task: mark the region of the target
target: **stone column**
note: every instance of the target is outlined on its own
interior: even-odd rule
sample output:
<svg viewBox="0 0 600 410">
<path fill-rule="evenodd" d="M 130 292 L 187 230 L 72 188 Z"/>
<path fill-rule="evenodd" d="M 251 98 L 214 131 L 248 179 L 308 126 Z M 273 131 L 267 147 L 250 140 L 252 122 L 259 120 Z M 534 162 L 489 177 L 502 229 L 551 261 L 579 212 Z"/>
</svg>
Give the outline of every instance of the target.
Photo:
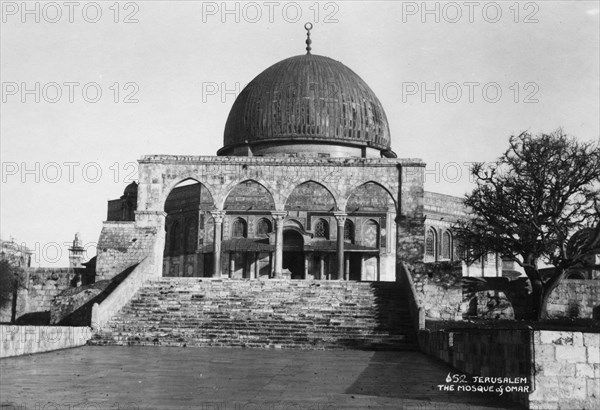
<svg viewBox="0 0 600 410">
<path fill-rule="evenodd" d="M 254 254 L 254 279 L 258 279 L 258 274 L 260 266 L 260 253 L 256 252 Z"/>
<path fill-rule="evenodd" d="M 324 256 L 325 255 L 321 254 L 319 256 L 319 279 L 321 280 L 325 280 L 325 269 Z"/>
<path fill-rule="evenodd" d="M 231 252 L 229 254 L 229 278 L 233 278 L 234 273 L 235 269 L 235 259 L 234 254 L 235 253 Z"/>
<path fill-rule="evenodd" d="M 305 253 L 304 256 L 304 280 L 308 280 L 309 278 L 309 260 L 308 253 Z"/>
<path fill-rule="evenodd" d="M 349 255 L 345 257 L 345 269 L 344 280 L 349 280 L 350 278 L 350 259 Z"/>
<path fill-rule="evenodd" d="M 225 211 L 210 211 L 211 215 L 214 221 L 213 244 L 213 277 L 221 277 L 221 249 L 222 227 L 223 220 L 225 215 Z"/>
<path fill-rule="evenodd" d="M 287 215 L 287 211 L 278 211 L 271 213 L 275 221 L 276 237 L 275 267 L 274 272 L 274 278 L 281 278 L 282 274 L 283 250 L 283 221 Z"/>
<path fill-rule="evenodd" d="M 362 255 L 361 256 L 361 266 L 360 275 L 361 281 L 365 281 L 366 279 L 365 258 L 364 254 Z"/>
<path fill-rule="evenodd" d="M 344 225 L 347 215 L 347 214 L 340 212 L 335 212 L 334 215 L 337 221 L 337 259 L 338 269 L 337 278 L 338 280 L 345 279 L 344 276 Z"/>
</svg>

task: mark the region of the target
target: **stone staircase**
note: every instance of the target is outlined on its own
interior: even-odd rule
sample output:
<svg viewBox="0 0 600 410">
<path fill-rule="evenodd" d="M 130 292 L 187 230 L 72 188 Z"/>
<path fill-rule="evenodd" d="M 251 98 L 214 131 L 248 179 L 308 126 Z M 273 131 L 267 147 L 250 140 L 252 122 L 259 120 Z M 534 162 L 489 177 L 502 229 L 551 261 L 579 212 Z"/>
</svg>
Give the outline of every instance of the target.
<svg viewBox="0 0 600 410">
<path fill-rule="evenodd" d="M 163 278 L 149 282 L 132 299 L 104 328 L 96 333 L 90 343 L 96 345 L 130 345 L 199 346 L 321 349 L 417 350 L 416 337 L 411 324 L 409 311 L 398 283 L 380 282 L 306 281 L 300 280 L 249 280 L 194 278 Z"/>
</svg>

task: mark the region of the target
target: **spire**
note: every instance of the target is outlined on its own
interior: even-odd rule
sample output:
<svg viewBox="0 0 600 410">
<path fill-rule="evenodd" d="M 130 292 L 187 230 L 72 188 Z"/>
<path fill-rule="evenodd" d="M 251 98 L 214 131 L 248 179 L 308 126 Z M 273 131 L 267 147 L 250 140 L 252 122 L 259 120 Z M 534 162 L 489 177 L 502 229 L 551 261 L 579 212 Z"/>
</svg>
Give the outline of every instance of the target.
<svg viewBox="0 0 600 410">
<path fill-rule="evenodd" d="M 312 23 L 308 22 L 304 25 L 304 27 L 307 31 L 307 37 L 306 42 L 307 48 L 306 46 L 307 54 L 308 55 L 312 54 L 311 53 L 311 44 L 312 42 L 310 38 L 310 31 L 313 27 Z"/>
</svg>

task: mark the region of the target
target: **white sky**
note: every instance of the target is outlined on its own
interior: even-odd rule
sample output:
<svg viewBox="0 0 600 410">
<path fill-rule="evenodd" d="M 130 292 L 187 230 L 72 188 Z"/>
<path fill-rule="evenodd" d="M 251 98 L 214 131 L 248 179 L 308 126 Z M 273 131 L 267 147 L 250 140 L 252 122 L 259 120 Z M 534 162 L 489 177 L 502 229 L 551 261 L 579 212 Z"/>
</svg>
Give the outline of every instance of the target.
<svg viewBox="0 0 600 410">
<path fill-rule="evenodd" d="M 63 3 L 26 2 L 31 14 L 23 14 L 22 2 L 2 1 L 1 50 L 1 233 L 3 240 L 13 237 L 35 251 L 34 266 L 65 266 L 69 263 L 66 245 L 78 230 L 89 246 L 97 241 L 106 212 L 106 200 L 120 197 L 137 160 L 144 154 L 214 155 L 221 146 L 225 122 L 235 96 L 220 91 L 240 89 L 267 67 L 287 57 L 305 53 L 305 21 L 314 23 L 312 52 L 339 60 L 359 74 L 379 96 L 390 122 L 392 147 L 399 157 L 421 157 L 427 164 L 426 190 L 461 196 L 470 189 L 467 162 L 495 160 L 506 147 L 509 135 L 523 131 L 551 131 L 560 126 L 582 140 L 599 140 L 599 67 L 599 1 L 475 2 L 470 10 L 468 2 L 426 2 L 431 14 L 423 14 L 422 2 L 353 1 L 337 2 L 281 2 L 227 3 L 232 14 L 223 14 L 222 2 L 180 1 L 140 1 L 119 3 L 119 23 L 115 23 L 115 1 L 76 2 L 70 23 L 69 7 Z M 95 82 L 103 93 L 97 103 L 85 101 L 82 87 Z M 23 88 L 34 90 L 39 82 L 39 102 L 35 103 L 36 93 L 22 95 Z M 137 103 L 123 103 L 124 98 L 134 90 Z M 119 83 L 118 103 L 114 101 L 114 83 Z M 73 103 L 69 101 L 69 84 L 74 83 Z M 503 92 L 498 102 L 494 102 L 496 87 Z M 94 100 L 93 83 L 85 97 Z M 435 102 L 435 83 L 439 84 L 439 102 Z M 57 87 L 49 83 L 58 83 L 63 96 L 57 98 Z M 423 87 L 434 91 L 421 97 Z M 95 24 L 97 7 L 103 12 Z M 123 23 L 126 16 L 138 22 Z M 463 95 L 457 98 L 457 84 Z"/>
</svg>

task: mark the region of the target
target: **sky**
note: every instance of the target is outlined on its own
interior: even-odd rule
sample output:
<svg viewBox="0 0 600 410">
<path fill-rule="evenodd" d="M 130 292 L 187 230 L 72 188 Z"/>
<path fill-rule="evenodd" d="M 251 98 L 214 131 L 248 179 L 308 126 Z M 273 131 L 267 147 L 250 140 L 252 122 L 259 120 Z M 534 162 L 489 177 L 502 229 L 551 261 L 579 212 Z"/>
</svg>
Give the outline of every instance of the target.
<svg viewBox="0 0 600 410">
<path fill-rule="evenodd" d="M 600 141 L 600 44 L 599 1 L 396 2 L 388 1 L 295 2 L 111 1 L 40 2 L 1 1 L 0 78 L 3 92 L 0 107 L 0 160 L 1 164 L 0 235 L 4 240 L 13 239 L 34 251 L 32 266 L 68 266 L 68 244 L 78 231 L 91 258 L 106 214 L 106 200 L 118 198 L 127 184 L 137 179 L 137 159 L 146 154 L 214 155 L 222 145 L 225 121 L 238 92 L 260 72 L 282 59 L 305 53 L 305 23 L 312 22 L 312 53 L 331 57 L 351 68 L 371 87 L 384 106 L 390 126 L 393 150 L 402 158 L 420 158 L 426 163 L 425 190 L 459 196 L 472 189 L 468 164 L 495 160 L 507 147 L 508 136 L 523 132 L 550 132 L 559 127 L 580 140 Z"/>
</svg>

